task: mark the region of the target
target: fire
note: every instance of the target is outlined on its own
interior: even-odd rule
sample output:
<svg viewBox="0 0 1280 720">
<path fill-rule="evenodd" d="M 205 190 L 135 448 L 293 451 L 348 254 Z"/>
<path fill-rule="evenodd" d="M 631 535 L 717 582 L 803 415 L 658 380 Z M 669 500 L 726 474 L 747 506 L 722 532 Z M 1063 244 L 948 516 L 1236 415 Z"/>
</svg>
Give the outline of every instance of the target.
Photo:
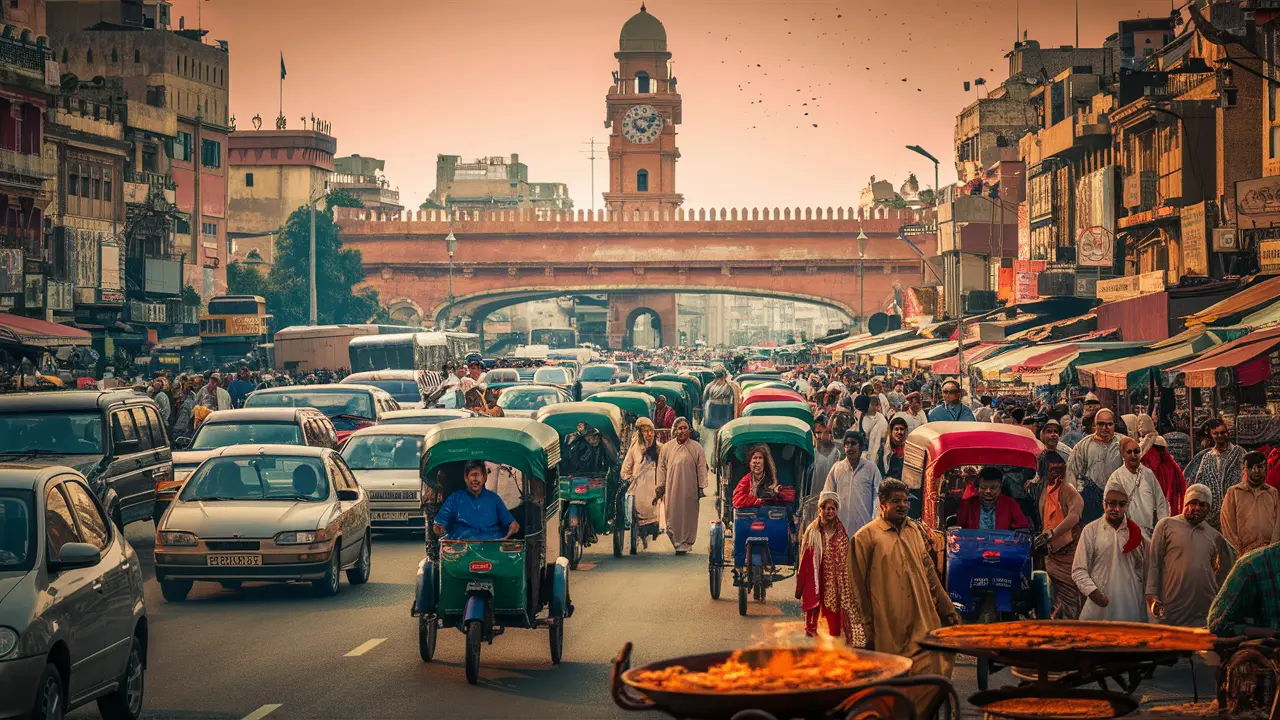
<svg viewBox="0 0 1280 720">
<path fill-rule="evenodd" d="M 782 648 L 767 652 L 767 662 L 756 664 L 743 659 L 743 650 L 736 651 L 728 659 L 701 672 L 694 672 L 681 665 L 637 673 L 633 679 L 639 686 L 659 690 L 685 692 L 703 692 L 768 693 L 841 687 L 860 683 L 883 669 L 882 664 L 859 657 L 847 651 L 828 648 L 790 649 Z"/>
</svg>

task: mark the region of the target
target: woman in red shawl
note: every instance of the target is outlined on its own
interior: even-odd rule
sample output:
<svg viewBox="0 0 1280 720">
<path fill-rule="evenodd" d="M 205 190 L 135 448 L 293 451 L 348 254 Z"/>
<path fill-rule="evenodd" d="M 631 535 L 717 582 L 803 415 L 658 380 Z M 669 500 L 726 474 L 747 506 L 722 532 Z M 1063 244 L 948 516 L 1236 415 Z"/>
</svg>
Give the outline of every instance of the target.
<svg viewBox="0 0 1280 720">
<path fill-rule="evenodd" d="M 749 472 L 741 478 L 733 494 L 732 500 L 734 508 L 739 509 L 758 507 L 766 505 L 787 505 L 795 500 L 795 491 L 793 487 L 778 484 L 776 469 L 767 445 L 759 445 L 748 451 L 748 462 Z"/>
<path fill-rule="evenodd" d="M 1153 419 L 1146 414 L 1138 416 L 1136 438 L 1139 439 L 1142 464 L 1152 470 L 1168 502 L 1170 516 L 1181 516 L 1185 492 L 1187 485 L 1183 472 L 1168 450 L 1165 439 L 1157 434 Z"/>
<path fill-rule="evenodd" d="M 861 647 L 864 642 L 862 638 L 862 626 L 852 580 L 852 555 L 848 535 L 838 516 L 839 497 L 835 492 L 822 492 L 819 502 L 819 514 L 805 530 L 801 544 L 802 560 L 796 576 L 796 594 L 805 613 L 806 635 L 817 636 L 819 616 L 826 620 L 828 634 L 834 637 L 843 637 L 847 644 Z"/>
</svg>

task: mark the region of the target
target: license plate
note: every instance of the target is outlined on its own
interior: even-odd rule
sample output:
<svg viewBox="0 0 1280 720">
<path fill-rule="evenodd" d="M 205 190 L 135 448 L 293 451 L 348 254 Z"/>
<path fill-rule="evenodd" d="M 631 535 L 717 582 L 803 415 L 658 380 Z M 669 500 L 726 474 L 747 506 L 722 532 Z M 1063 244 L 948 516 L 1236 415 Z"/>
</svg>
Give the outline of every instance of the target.
<svg viewBox="0 0 1280 720">
<path fill-rule="evenodd" d="M 493 587 L 493 582 L 484 582 L 472 581 L 467 584 L 466 591 L 469 593 L 479 591 L 483 591 L 492 593 Z"/>
<path fill-rule="evenodd" d="M 377 520 L 400 521 L 408 520 L 411 514 L 407 511 L 403 512 L 381 511 L 380 512 L 371 512 L 371 520 Z"/>
<path fill-rule="evenodd" d="M 207 564 L 211 566 L 236 567 L 251 566 L 262 566 L 262 555 L 207 555 Z"/>
</svg>

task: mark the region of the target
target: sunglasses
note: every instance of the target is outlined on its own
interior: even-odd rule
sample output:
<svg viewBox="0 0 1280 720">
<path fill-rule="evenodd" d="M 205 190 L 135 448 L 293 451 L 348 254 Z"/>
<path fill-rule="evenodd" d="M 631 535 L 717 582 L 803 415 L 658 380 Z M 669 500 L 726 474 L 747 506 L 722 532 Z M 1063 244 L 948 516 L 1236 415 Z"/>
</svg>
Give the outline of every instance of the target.
<svg viewBox="0 0 1280 720">
<path fill-rule="evenodd" d="M 1103 504 L 1108 508 L 1123 509 L 1129 505 L 1129 501 L 1107 501 Z"/>
<path fill-rule="evenodd" d="M 1102 427 L 1110 427 L 1114 426 L 1115 422 L 1109 422 L 1095 421 L 1095 426 Z"/>
</svg>

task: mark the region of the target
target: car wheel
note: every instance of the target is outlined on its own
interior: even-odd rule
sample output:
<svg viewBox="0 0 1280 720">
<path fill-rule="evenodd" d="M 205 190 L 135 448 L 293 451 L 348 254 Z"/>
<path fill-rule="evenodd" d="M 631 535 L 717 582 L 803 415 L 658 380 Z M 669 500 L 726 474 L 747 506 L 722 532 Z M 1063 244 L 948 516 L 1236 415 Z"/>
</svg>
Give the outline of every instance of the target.
<svg viewBox="0 0 1280 720">
<path fill-rule="evenodd" d="M 31 716 L 32 720 L 62 720 L 66 709 L 65 704 L 63 678 L 54 664 L 47 663 L 38 683 L 36 699 Z"/>
<path fill-rule="evenodd" d="M 182 602 L 186 600 L 193 586 L 193 582 L 185 580 L 162 580 L 160 583 L 162 595 L 167 602 Z"/>
<path fill-rule="evenodd" d="M 132 641 L 127 664 L 119 685 L 111 694 L 98 700 L 99 712 L 105 720 L 136 720 L 141 714 L 143 702 L 145 679 L 145 671 L 141 641 L 135 636 Z"/>
<path fill-rule="evenodd" d="M 329 597 L 338 594 L 340 588 L 341 572 L 341 537 L 336 539 L 329 563 L 326 569 L 325 575 L 322 579 L 313 581 L 313 592 L 320 597 Z"/>
<path fill-rule="evenodd" d="M 748 603 L 748 591 L 745 579 L 744 579 L 742 584 L 738 586 L 738 608 L 740 616 L 746 616 Z"/>
<path fill-rule="evenodd" d="M 371 532 L 366 531 L 365 539 L 362 541 L 361 554 L 356 566 L 347 571 L 347 576 L 348 582 L 352 585 L 358 585 L 366 583 L 369 579 L 371 575 Z"/>
</svg>

